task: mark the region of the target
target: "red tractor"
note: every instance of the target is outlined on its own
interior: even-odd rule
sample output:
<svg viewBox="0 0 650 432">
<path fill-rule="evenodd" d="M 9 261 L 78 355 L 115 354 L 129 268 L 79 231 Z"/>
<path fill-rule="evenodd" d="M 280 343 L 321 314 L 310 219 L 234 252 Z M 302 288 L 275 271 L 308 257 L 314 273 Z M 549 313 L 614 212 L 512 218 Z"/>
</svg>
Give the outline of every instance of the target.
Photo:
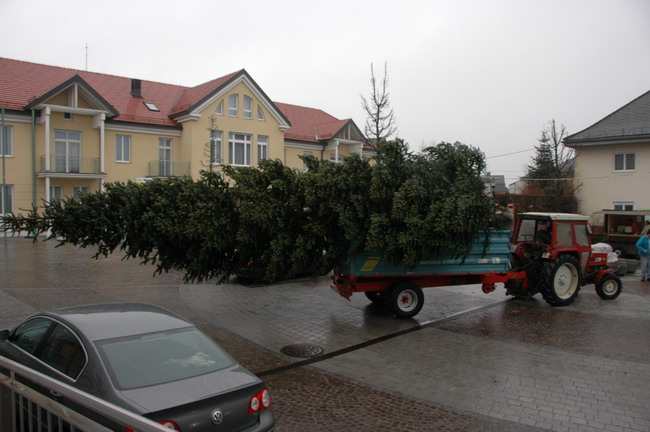
<svg viewBox="0 0 650 432">
<path fill-rule="evenodd" d="M 511 263 L 513 271 L 525 271 L 526 279 L 511 279 L 505 283 L 509 295 L 529 297 L 539 292 L 548 303 L 554 306 L 562 306 L 572 303 L 582 285 L 594 283 L 597 294 L 603 299 L 608 300 L 616 298 L 622 290 L 622 282 L 613 270 L 607 267 L 607 254 L 593 252 L 591 246 L 591 232 L 588 222 L 588 217 L 574 214 L 550 213 L 521 213 L 518 217 L 511 241 Z"/>
</svg>

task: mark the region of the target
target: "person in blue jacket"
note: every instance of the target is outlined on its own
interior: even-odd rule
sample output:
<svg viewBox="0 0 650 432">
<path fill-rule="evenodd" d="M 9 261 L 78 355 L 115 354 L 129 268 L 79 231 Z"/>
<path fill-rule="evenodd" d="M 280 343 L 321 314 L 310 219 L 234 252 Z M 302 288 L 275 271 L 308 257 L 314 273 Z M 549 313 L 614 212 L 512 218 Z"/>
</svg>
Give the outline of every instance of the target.
<svg viewBox="0 0 650 432">
<path fill-rule="evenodd" d="M 650 231 L 644 235 L 640 237 L 636 243 L 636 247 L 638 251 L 640 257 L 641 267 L 641 281 L 650 281 Z"/>
</svg>

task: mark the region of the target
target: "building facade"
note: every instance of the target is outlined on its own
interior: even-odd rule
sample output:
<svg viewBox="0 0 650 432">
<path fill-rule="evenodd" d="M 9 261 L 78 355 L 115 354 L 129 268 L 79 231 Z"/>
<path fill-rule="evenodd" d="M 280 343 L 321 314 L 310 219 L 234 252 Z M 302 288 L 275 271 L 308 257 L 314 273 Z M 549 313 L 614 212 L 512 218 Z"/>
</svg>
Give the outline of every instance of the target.
<svg viewBox="0 0 650 432">
<path fill-rule="evenodd" d="M 567 146 L 575 150 L 575 173 L 579 211 L 583 214 L 589 215 L 605 209 L 616 210 L 650 210 L 650 193 L 648 187 L 650 183 L 650 92 L 647 92 L 581 132 L 566 137 L 563 142 Z"/>
<path fill-rule="evenodd" d="M 370 155 L 372 150 L 364 146 L 366 139 L 352 120 L 340 120 L 321 110 L 273 102 L 244 69 L 194 87 L 186 87 L 0 58 L 0 118 L 2 169 L 0 196 L 0 213 L 16 213 L 47 201 L 101 190 L 106 181 L 144 181 L 151 178 L 178 176 L 198 177 L 201 170 L 228 164 L 238 166 L 256 166 L 262 159 L 279 159 L 290 168 L 303 169 L 302 155 L 312 155 L 325 160 L 341 161 L 344 156 L 353 154 Z"/>
</svg>

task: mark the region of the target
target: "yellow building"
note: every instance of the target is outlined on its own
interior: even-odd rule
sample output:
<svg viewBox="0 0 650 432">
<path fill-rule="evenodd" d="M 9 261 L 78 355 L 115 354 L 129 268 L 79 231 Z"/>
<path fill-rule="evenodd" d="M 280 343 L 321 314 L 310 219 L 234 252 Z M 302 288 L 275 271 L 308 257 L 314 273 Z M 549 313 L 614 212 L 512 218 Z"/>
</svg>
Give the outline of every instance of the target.
<svg viewBox="0 0 650 432">
<path fill-rule="evenodd" d="M 312 155 L 325 160 L 340 161 L 343 156 L 372 151 L 364 146 L 365 138 L 352 119 L 340 120 L 321 110 L 273 102 L 244 69 L 195 87 L 186 87 L 56 67 L 0 58 L 0 148 L 2 180 L 0 190 L 0 213 L 19 212 L 41 202 L 101 190 L 106 181 L 145 181 L 149 178 L 175 176 L 197 177 L 200 171 L 214 165 L 256 166 L 262 159 L 279 159 L 290 168 L 303 169 L 302 155 Z"/>
</svg>

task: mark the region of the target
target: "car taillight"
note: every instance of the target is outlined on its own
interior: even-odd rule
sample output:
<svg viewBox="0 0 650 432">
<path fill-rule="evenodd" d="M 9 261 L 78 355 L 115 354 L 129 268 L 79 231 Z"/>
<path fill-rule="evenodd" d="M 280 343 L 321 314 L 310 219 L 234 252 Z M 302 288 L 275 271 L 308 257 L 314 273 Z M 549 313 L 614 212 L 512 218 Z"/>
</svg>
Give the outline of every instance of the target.
<svg viewBox="0 0 650 432">
<path fill-rule="evenodd" d="M 181 430 L 175 422 L 171 421 L 159 421 L 158 423 L 171 430 L 177 431 L 180 432 Z M 124 432 L 137 432 L 137 430 L 127 427 Z"/>
<path fill-rule="evenodd" d="M 249 404 L 249 413 L 255 413 L 263 409 L 267 409 L 271 406 L 270 395 L 266 388 L 256 394 L 250 399 Z"/>
</svg>

